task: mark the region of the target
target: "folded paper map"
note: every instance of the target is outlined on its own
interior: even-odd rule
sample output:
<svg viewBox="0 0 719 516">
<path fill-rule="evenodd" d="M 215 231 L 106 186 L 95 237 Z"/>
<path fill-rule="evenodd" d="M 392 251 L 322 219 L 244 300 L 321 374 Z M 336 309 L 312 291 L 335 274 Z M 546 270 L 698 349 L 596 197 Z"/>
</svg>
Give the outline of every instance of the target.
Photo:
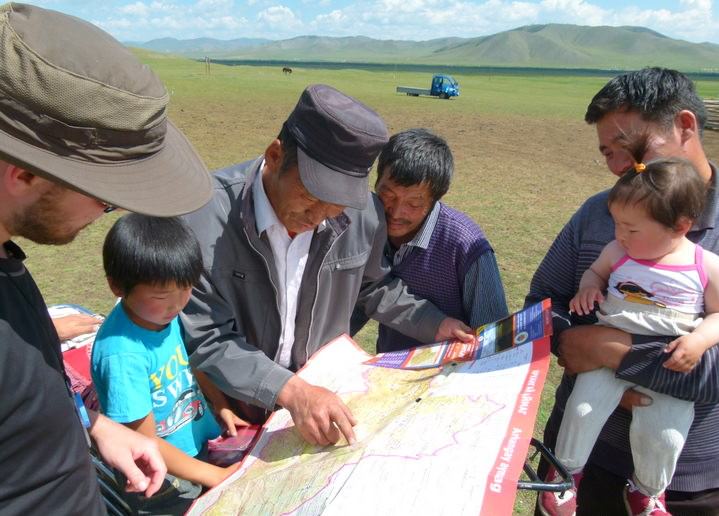
<svg viewBox="0 0 719 516">
<path fill-rule="evenodd" d="M 306 380 L 336 392 L 350 408 L 358 423 L 354 429 L 359 441 L 351 446 L 343 442 L 325 448 L 304 443 L 286 410 L 276 411 L 265 425 L 257 441 L 236 472 L 195 502 L 188 515 L 206 515 L 366 515 L 411 514 L 416 515 L 511 514 L 520 475 L 531 437 L 549 360 L 549 341 L 546 337 L 479 360 L 450 364 L 439 369 L 408 370 L 374 367 L 365 363 L 370 357 L 345 334 L 322 348 L 298 374 Z"/>
</svg>

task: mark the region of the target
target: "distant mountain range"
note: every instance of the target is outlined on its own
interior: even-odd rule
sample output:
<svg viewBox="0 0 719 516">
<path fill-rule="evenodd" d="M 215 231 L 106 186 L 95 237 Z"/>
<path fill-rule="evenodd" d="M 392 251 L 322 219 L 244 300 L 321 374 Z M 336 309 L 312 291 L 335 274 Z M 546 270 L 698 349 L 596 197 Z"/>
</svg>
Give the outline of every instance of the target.
<svg viewBox="0 0 719 516">
<path fill-rule="evenodd" d="M 206 56 L 214 57 L 245 50 L 249 48 L 255 48 L 274 41 L 268 39 L 246 38 L 240 38 L 229 40 L 221 40 L 210 38 L 199 38 L 183 40 L 168 38 L 155 39 L 147 42 L 138 42 L 130 41 L 123 43 L 127 46 L 142 48 L 159 52 L 191 56 Z"/>
<path fill-rule="evenodd" d="M 422 41 L 378 40 L 366 37 L 335 37 L 303 36 L 279 41 L 251 38 L 239 38 L 231 40 L 204 38 L 181 40 L 170 38 L 157 39 L 143 43 L 129 42 L 125 44 L 160 52 L 171 53 L 195 58 L 207 56 L 216 59 L 295 61 L 315 61 L 455 65 L 460 66 L 494 66 L 560 68 L 625 69 L 656 65 L 671 67 L 686 71 L 719 72 L 719 45 L 710 43 L 694 43 L 670 38 L 652 30 L 641 27 L 595 27 L 561 24 L 526 26 L 488 36 L 473 38 L 445 38 Z"/>
</svg>

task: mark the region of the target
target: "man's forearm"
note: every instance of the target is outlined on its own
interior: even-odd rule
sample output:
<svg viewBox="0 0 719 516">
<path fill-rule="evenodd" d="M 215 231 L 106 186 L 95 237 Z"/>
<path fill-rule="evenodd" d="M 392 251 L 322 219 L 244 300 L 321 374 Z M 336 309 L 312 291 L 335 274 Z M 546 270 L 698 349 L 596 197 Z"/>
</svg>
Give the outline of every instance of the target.
<svg viewBox="0 0 719 516">
<path fill-rule="evenodd" d="M 358 302 L 367 316 L 398 331 L 418 340 L 427 343 L 434 342 L 434 338 L 440 326 L 446 315 L 430 302 L 409 293 L 403 281 L 395 277 L 389 277 L 379 284 L 361 293 Z"/>
<path fill-rule="evenodd" d="M 608 327 L 596 325 L 584 325 L 567 329 L 559 336 L 559 355 L 569 373 L 579 373 L 605 367 L 615 370 L 620 367 L 622 361 L 631 348 L 631 336 L 623 331 Z"/>
<path fill-rule="evenodd" d="M 275 363 L 262 352 L 243 341 L 238 342 L 226 341 L 208 343 L 199 347 L 190 357 L 192 367 L 206 374 L 216 387 L 229 396 L 253 405 L 272 410 L 275 406 L 278 393 L 293 374 L 289 371 Z"/>
<path fill-rule="evenodd" d="M 667 340 L 655 337 L 633 336 L 617 329 L 596 325 L 585 325 L 567 329 L 558 337 L 560 358 L 569 373 L 579 373 L 603 367 L 613 369 L 620 378 L 657 392 L 681 399 L 703 403 L 719 403 L 719 349 L 715 346 L 706 351 L 698 365 L 689 373 L 679 373 L 662 367 L 668 356 L 663 350 Z"/>
</svg>

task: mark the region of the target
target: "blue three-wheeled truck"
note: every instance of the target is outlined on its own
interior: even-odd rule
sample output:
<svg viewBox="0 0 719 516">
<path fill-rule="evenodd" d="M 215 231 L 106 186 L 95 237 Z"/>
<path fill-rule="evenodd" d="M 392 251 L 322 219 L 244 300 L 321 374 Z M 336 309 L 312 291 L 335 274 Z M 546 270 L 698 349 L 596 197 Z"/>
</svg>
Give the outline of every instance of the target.
<svg viewBox="0 0 719 516">
<path fill-rule="evenodd" d="M 399 93 L 404 93 L 409 96 L 417 96 L 421 95 L 437 97 L 445 99 L 449 99 L 459 95 L 459 84 L 454 78 L 449 75 L 442 74 L 438 74 L 433 76 L 430 90 L 426 89 L 410 87 L 399 86 L 395 89 Z"/>
</svg>

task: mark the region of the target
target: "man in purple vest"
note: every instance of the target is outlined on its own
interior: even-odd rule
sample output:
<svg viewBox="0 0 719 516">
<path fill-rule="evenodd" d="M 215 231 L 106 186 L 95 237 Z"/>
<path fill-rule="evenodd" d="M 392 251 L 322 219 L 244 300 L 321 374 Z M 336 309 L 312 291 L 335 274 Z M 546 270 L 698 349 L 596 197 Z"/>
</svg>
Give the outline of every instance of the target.
<svg viewBox="0 0 719 516">
<path fill-rule="evenodd" d="M 480 227 L 466 215 L 443 204 L 439 201 L 448 190 L 454 169 L 452 154 L 445 140 L 425 129 L 411 129 L 393 135 L 380 153 L 378 164 L 378 176 L 375 189 L 385 208 L 388 238 L 384 251 L 392 266 L 392 273 L 403 280 L 411 293 L 430 301 L 449 316 L 459 319 L 474 328 L 506 316 L 508 312 L 503 288 L 493 250 Z M 380 323 L 376 352 L 394 351 L 424 344 Z M 352 334 L 363 326 L 368 318 L 356 309 L 352 319 Z"/>
</svg>

